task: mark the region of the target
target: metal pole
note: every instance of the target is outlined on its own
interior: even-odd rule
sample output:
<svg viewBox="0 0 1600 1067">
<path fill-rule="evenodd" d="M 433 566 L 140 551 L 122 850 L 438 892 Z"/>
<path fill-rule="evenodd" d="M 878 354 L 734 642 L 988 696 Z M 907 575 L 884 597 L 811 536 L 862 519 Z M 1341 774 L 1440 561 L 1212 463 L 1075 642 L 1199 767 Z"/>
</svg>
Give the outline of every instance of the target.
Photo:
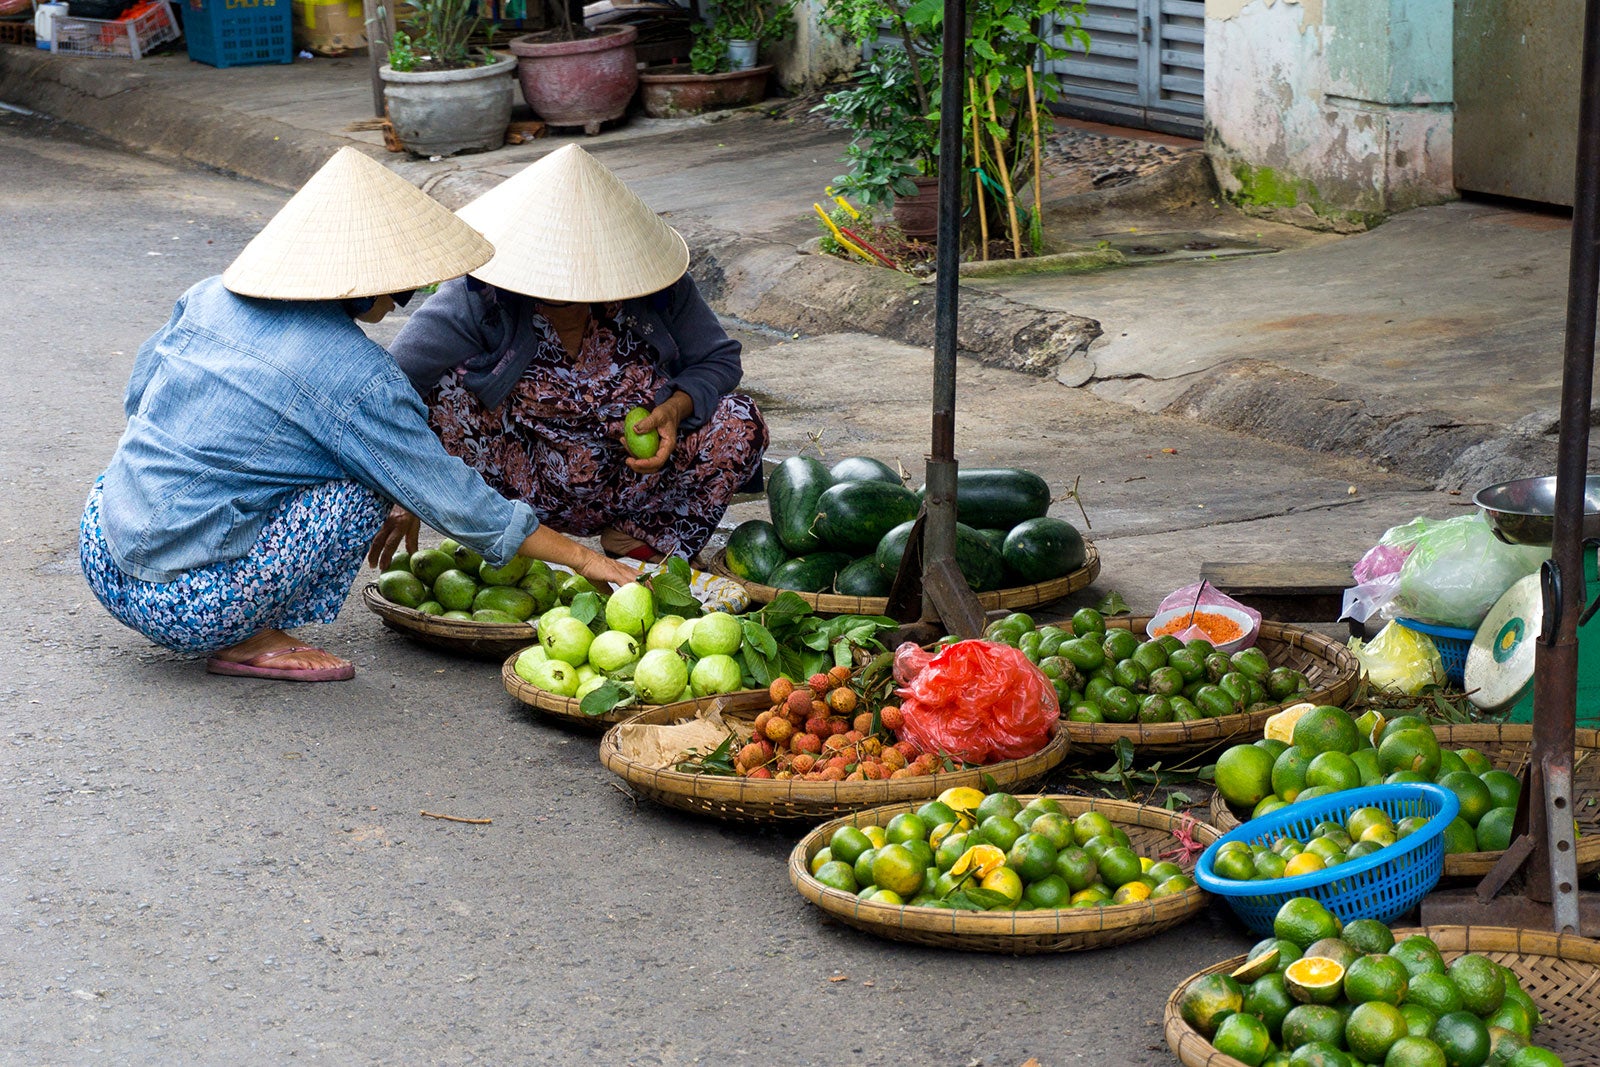
<svg viewBox="0 0 1600 1067">
<path fill-rule="evenodd" d="M 945 0 L 942 33 L 939 178 L 932 443 L 926 474 L 926 511 L 923 559 L 924 569 L 923 620 L 938 617 L 931 592 L 933 568 L 942 560 L 954 560 L 956 515 L 956 462 L 954 456 L 956 359 L 960 248 L 961 193 L 964 153 L 963 92 L 964 80 L 965 0 Z"/>
<path fill-rule="evenodd" d="M 1578 619 L 1586 603 L 1582 538 L 1597 303 L 1600 286 L 1600 0 L 1589 0 L 1586 7 L 1581 73 L 1578 149 L 1570 256 L 1551 569 L 1546 574 L 1546 614 L 1542 639 L 1536 650 L 1533 742 L 1526 796 L 1529 834 L 1534 845 L 1529 872 L 1529 896 L 1551 902 L 1556 931 L 1578 932 L 1578 907 L 1570 789 L 1576 712 Z"/>
</svg>

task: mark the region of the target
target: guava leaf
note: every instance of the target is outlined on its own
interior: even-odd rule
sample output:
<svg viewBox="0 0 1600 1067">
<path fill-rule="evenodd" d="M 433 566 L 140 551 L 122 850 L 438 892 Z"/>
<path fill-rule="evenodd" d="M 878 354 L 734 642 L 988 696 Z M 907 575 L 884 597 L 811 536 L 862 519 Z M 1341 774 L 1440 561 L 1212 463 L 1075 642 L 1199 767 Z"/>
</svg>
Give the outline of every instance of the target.
<svg viewBox="0 0 1600 1067">
<path fill-rule="evenodd" d="M 1104 615 L 1122 615 L 1131 614 L 1131 610 L 1121 595 L 1116 591 L 1111 591 L 1097 604 L 1097 610 Z"/>
<path fill-rule="evenodd" d="M 596 593 L 584 592 L 574 597 L 569 607 L 570 615 L 586 625 L 595 619 L 600 612 L 601 608 L 600 598 Z"/>
<path fill-rule="evenodd" d="M 633 703 L 637 699 L 632 687 L 614 681 L 608 681 L 586 695 L 579 704 L 583 714 L 596 717 L 606 714 L 617 707 Z"/>
<path fill-rule="evenodd" d="M 777 655 L 778 646 L 771 632 L 764 626 L 750 618 L 741 618 L 741 627 L 744 643 L 764 657 L 769 659 Z"/>
</svg>

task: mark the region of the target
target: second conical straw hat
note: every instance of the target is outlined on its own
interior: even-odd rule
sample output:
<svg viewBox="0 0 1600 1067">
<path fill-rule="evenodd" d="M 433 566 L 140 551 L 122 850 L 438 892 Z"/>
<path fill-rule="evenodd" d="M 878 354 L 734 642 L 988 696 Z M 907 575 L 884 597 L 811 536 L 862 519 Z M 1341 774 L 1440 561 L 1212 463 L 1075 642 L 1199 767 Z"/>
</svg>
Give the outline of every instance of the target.
<svg viewBox="0 0 1600 1067">
<path fill-rule="evenodd" d="M 684 239 L 608 169 L 576 145 L 567 145 L 526 168 L 457 211 L 460 217 L 487 236 L 496 248 L 494 258 L 471 274 L 502 289 L 553 301 L 586 302 L 621 300 L 653 293 L 675 282 L 687 270 L 689 257 Z"/>
<path fill-rule="evenodd" d="M 344 147 L 325 163 L 263 228 L 223 273 L 224 286 L 240 295 L 289 300 L 320 300 L 365 297 L 414 289 L 465 274 L 487 261 L 494 249 L 482 235 L 416 187 L 353 148 Z"/>
</svg>

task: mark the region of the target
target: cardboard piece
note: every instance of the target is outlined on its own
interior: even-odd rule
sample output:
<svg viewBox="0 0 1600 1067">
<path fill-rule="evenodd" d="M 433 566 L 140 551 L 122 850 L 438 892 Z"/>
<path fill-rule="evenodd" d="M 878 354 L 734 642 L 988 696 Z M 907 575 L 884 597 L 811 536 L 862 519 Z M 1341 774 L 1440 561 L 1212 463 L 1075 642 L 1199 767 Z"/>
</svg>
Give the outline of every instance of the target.
<svg viewBox="0 0 1600 1067">
<path fill-rule="evenodd" d="M 294 46 L 322 56 L 342 56 L 365 50 L 368 44 L 362 3 L 358 0 L 323 0 L 292 0 Z"/>
<path fill-rule="evenodd" d="M 618 727 L 617 746 L 621 754 L 645 766 L 655 768 L 669 768 L 682 761 L 689 750 L 696 750 L 701 754 L 708 754 L 724 741 L 732 731 L 724 722 L 719 708 L 712 706 L 697 713 L 695 717 L 670 725 L 625 723 Z"/>
</svg>

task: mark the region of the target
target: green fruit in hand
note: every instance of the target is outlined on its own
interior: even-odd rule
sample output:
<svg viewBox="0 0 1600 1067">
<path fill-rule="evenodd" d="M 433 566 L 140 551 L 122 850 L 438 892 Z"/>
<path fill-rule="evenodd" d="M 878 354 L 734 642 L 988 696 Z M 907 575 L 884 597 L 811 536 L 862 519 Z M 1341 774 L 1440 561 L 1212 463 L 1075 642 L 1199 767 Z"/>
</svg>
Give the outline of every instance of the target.
<svg viewBox="0 0 1600 1067">
<path fill-rule="evenodd" d="M 660 446 L 660 434 L 654 430 L 639 434 L 635 428 L 638 422 L 649 415 L 650 411 L 643 407 L 634 407 L 624 415 L 624 441 L 629 454 L 638 459 L 649 459 L 655 455 Z"/>
</svg>

